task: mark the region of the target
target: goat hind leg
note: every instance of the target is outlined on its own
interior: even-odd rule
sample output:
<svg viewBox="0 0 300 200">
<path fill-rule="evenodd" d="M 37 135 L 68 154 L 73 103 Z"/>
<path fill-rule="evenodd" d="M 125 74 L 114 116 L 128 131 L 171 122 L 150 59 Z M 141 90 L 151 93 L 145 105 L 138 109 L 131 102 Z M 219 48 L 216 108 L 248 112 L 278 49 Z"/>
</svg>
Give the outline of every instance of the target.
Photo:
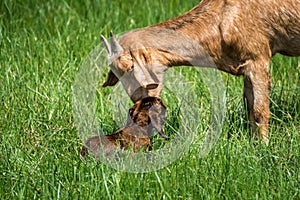
<svg viewBox="0 0 300 200">
<path fill-rule="evenodd" d="M 250 128 L 253 135 L 258 133 L 259 138 L 265 142 L 268 146 L 269 141 L 268 138 L 268 133 L 270 113 L 269 102 L 270 91 L 271 81 L 269 73 L 269 62 L 251 62 L 247 67 L 246 73 L 244 75 L 244 96 L 246 100 L 248 112 L 248 119 L 250 122 Z"/>
</svg>

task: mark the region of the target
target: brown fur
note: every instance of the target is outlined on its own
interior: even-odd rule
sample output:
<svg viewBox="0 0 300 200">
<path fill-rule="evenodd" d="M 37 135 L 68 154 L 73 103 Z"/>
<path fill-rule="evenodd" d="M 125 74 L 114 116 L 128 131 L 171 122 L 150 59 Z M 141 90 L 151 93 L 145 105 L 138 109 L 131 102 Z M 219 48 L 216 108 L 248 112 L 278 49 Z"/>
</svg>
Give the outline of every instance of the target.
<svg viewBox="0 0 300 200">
<path fill-rule="evenodd" d="M 162 137 L 167 138 L 162 129 L 162 128 L 166 119 L 166 108 L 164 104 L 161 99 L 153 97 L 149 97 L 136 102 L 134 106 L 130 108 L 128 112 L 128 116 L 126 126 L 120 129 L 116 132 L 110 135 L 104 135 L 94 136 L 90 138 L 86 141 L 86 147 L 82 147 L 81 154 L 83 158 L 87 155 L 88 151 L 92 152 L 92 153 L 96 158 L 102 153 L 107 156 L 110 156 L 116 149 L 119 146 L 120 149 L 128 150 L 131 149 L 135 152 L 142 151 L 151 150 L 150 135 L 151 137 L 153 128 L 157 130 Z M 104 151 L 105 152 L 100 152 L 100 148 Z"/>
<path fill-rule="evenodd" d="M 114 73 L 110 73 L 108 80 L 104 85 L 114 85 L 122 75 L 130 69 L 142 68 L 150 73 L 151 77 L 145 76 L 145 80 L 156 80 L 157 87 L 149 89 L 141 84 L 141 88 L 134 93 L 128 93 L 134 102 L 147 96 L 159 97 L 162 89 L 163 75 L 169 66 L 192 65 L 214 67 L 209 63 L 214 63 L 218 69 L 236 75 L 242 75 L 244 79 L 244 94 L 247 104 L 249 120 L 252 124 L 252 132 L 259 130 L 259 137 L 268 144 L 268 125 L 270 116 L 269 101 L 271 82 L 269 71 L 269 66 L 272 56 L 277 53 L 290 56 L 300 56 L 300 0 L 267 0 L 263 1 L 247 0 L 204 0 L 187 13 L 170 20 L 138 30 L 131 31 L 120 37 L 119 43 L 123 50 L 110 66 Z M 207 61 L 206 52 L 210 56 L 213 62 Z M 195 61 L 202 57 L 202 63 Z M 128 83 L 125 90 L 131 87 Z M 195 43 L 204 49 L 199 49 Z"/>
</svg>

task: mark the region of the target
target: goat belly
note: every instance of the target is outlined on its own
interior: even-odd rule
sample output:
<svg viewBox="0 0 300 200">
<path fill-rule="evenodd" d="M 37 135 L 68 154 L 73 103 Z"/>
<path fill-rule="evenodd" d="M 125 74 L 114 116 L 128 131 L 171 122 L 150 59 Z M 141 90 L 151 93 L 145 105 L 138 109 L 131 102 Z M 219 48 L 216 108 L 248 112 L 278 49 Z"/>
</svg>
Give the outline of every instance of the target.
<svg viewBox="0 0 300 200">
<path fill-rule="evenodd" d="M 114 153 L 118 147 L 125 150 L 133 150 L 134 152 L 143 151 L 147 150 L 150 146 L 150 139 L 145 128 L 138 126 L 129 126 L 131 127 L 126 127 L 119 130 L 117 132 L 110 135 L 104 135 L 94 136 L 90 138 L 86 141 L 86 147 L 83 147 L 81 151 L 81 156 L 84 158 L 89 151 L 94 157 L 100 157 L 101 153 L 108 157 Z"/>
<path fill-rule="evenodd" d="M 81 156 L 84 158 L 88 153 L 89 152 L 95 157 L 100 157 L 101 155 L 102 154 L 107 155 L 106 156 L 110 154 L 115 150 L 117 146 L 116 144 L 117 136 L 119 135 L 114 134 L 112 135 L 104 135 L 94 136 L 90 138 L 88 138 L 85 144 L 86 144 L 86 147 L 83 147 L 81 151 Z"/>
<path fill-rule="evenodd" d="M 133 150 L 134 152 L 143 151 L 147 150 L 148 147 L 150 147 L 150 139 L 147 132 L 147 128 L 146 127 L 142 127 L 135 125 L 133 126 L 125 127 L 125 128 L 119 131 L 119 133 L 120 137 L 118 139 L 120 146 L 121 149 L 129 150 Z"/>
</svg>

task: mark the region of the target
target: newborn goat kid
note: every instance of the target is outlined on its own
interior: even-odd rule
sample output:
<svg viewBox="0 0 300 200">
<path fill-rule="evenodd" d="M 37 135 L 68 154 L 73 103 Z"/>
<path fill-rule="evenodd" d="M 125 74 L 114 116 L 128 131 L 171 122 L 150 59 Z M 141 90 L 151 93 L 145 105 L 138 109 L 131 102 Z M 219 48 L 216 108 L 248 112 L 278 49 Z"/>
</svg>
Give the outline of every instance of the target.
<svg viewBox="0 0 300 200">
<path fill-rule="evenodd" d="M 110 135 L 104 135 L 94 136 L 90 138 L 86 141 L 86 147 L 82 147 L 81 154 L 83 158 L 87 155 L 88 151 L 90 151 L 94 157 L 98 157 L 103 154 L 109 157 L 117 148 L 119 146 L 120 149 L 128 150 L 132 149 L 134 152 L 138 152 L 139 150 L 146 151 L 147 149 L 151 149 L 150 137 L 152 134 L 153 128 L 157 130 L 157 131 L 163 138 L 167 138 L 162 129 L 163 126 L 166 119 L 166 108 L 163 102 L 160 98 L 153 97 L 149 97 L 136 102 L 134 106 L 130 108 L 128 112 L 128 116 L 126 126 L 120 129 L 116 132 Z"/>
<path fill-rule="evenodd" d="M 259 131 L 259 137 L 268 144 L 268 125 L 270 116 L 269 103 L 271 80 L 269 72 L 269 66 L 272 56 L 278 53 L 289 56 L 300 56 L 300 0 L 266 0 L 262 1 L 250 0 L 203 0 L 195 7 L 185 14 L 164 22 L 137 30 L 131 31 L 120 37 L 118 41 L 114 38 L 112 32 L 110 44 L 102 35 L 103 40 L 109 54 L 110 71 L 107 80 L 103 86 L 113 86 L 120 80 L 129 96 L 134 102 L 149 96 L 159 97 L 161 93 L 164 74 L 169 67 L 186 65 L 191 66 L 215 67 L 221 70 L 236 75 L 242 75 L 244 80 L 244 96 L 247 102 L 248 116 L 252 126 L 252 132 Z"/>
</svg>

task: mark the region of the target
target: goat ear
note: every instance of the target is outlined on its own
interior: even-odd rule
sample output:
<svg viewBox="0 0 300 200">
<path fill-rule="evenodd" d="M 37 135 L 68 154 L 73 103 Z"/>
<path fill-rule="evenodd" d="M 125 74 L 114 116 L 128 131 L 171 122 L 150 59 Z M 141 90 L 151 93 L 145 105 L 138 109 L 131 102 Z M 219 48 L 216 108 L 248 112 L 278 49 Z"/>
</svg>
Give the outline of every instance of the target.
<svg viewBox="0 0 300 200">
<path fill-rule="evenodd" d="M 157 76 L 153 73 L 148 71 L 149 70 L 142 66 L 137 66 L 135 67 L 134 68 L 134 75 L 138 82 L 139 82 L 140 86 L 146 89 L 154 89 L 158 87 L 159 83 Z"/>
<path fill-rule="evenodd" d="M 137 123 L 136 118 L 137 120 L 138 114 L 139 114 L 141 109 L 140 108 L 140 107 L 142 103 L 142 101 L 139 101 L 135 103 L 135 105 L 128 110 L 127 119 L 126 127 L 127 126 L 128 126 L 133 123 L 137 124 L 135 123 Z"/>
<path fill-rule="evenodd" d="M 151 124 L 158 132 L 163 138 L 168 138 L 165 134 L 162 128 L 165 122 L 167 116 L 166 111 L 165 105 L 164 107 L 162 103 L 162 105 L 155 105 L 151 107 L 149 111 L 149 115 L 151 122 Z"/>
<path fill-rule="evenodd" d="M 110 70 L 108 74 L 108 76 L 106 82 L 101 86 L 103 87 L 112 86 L 116 85 L 116 84 L 119 80 L 114 73 Z"/>
<path fill-rule="evenodd" d="M 134 105 L 133 107 L 132 107 L 128 110 L 127 119 L 126 126 L 128 126 L 134 122 L 133 119 L 134 121 L 133 111 L 134 113 L 135 107 Z"/>
<path fill-rule="evenodd" d="M 152 53 L 148 51 L 143 47 L 141 47 L 141 49 L 133 51 L 131 51 L 131 55 L 133 60 L 134 60 L 134 68 L 133 72 L 136 79 L 141 87 L 148 90 L 157 88 L 159 85 L 159 81 L 157 75 L 148 67 L 143 66 L 146 65 L 151 65 L 152 59 L 150 54 Z"/>
</svg>

